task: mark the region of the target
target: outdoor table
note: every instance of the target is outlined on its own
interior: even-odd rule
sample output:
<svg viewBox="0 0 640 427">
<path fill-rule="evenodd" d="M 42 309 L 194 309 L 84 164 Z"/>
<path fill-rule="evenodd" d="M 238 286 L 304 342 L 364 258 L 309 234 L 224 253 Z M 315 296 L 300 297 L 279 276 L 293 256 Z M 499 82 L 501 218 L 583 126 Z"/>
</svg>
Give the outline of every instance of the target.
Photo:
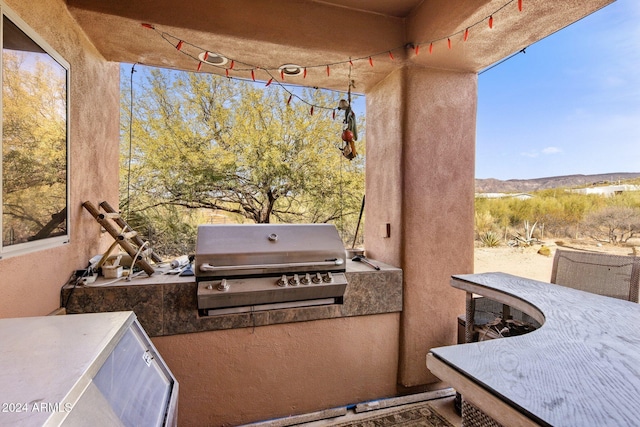
<svg viewBox="0 0 640 427">
<path fill-rule="evenodd" d="M 485 273 L 452 276 L 451 286 L 470 293 L 479 294 L 515 308 L 531 316 L 542 324 L 540 328 L 524 335 L 480 342 L 431 349 L 427 357 L 427 365 L 431 372 L 461 393 L 466 401 L 505 426 L 637 426 L 640 414 L 640 304 L 602 296 L 543 282 L 536 281 L 503 273 Z"/>
</svg>

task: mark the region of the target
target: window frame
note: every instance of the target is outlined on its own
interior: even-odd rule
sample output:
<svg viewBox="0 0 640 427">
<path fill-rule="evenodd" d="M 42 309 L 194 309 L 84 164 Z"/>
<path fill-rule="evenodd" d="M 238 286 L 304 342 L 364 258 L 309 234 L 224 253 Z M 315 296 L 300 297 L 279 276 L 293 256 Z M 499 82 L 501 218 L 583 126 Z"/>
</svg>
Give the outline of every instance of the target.
<svg viewBox="0 0 640 427">
<path fill-rule="evenodd" d="M 65 77 L 66 91 L 65 97 L 66 103 L 66 121 L 65 125 L 66 137 L 65 153 L 66 165 L 66 234 L 5 246 L 2 242 L 4 238 L 0 238 L 0 259 L 36 252 L 61 246 L 68 243 L 71 239 L 70 208 L 71 184 L 70 175 L 71 169 L 70 142 L 71 96 L 71 68 L 70 64 L 33 29 L 2 1 L 0 1 L 0 37 L 0 46 L 4 50 L 4 33 L 3 22 L 5 17 L 9 20 L 35 43 L 65 70 L 66 78 Z M 2 152 L 0 149 L 0 233 L 4 233 L 3 224 L 3 202 L 2 198 L 3 170 Z M 3 111 L 2 92 L 0 92 L 0 147 L 2 146 L 3 124 Z M 0 54 L 0 83 L 3 80 L 2 62 L 3 58 Z"/>
</svg>

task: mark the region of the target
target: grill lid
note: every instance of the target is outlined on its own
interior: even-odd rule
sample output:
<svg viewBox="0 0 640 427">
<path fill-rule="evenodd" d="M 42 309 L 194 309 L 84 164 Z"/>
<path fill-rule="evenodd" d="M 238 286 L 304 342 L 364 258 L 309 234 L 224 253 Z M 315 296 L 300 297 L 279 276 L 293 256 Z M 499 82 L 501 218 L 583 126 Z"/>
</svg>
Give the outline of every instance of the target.
<svg viewBox="0 0 640 427">
<path fill-rule="evenodd" d="M 204 278 L 258 275 L 274 275 L 290 272 L 345 271 L 346 252 L 334 224 L 234 224 L 232 225 L 202 225 L 198 227 L 195 263 L 197 278 Z"/>
</svg>

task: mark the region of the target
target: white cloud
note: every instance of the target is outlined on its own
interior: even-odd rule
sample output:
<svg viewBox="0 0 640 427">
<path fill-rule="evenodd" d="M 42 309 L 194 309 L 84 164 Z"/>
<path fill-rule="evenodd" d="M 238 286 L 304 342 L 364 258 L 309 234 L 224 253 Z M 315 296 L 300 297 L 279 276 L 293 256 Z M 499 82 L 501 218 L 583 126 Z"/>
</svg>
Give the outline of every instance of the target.
<svg viewBox="0 0 640 427">
<path fill-rule="evenodd" d="M 552 147 L 547 147 L 542 150 L 542 153 L 545 154 L 554 154 L 562 152 L 562 151 L 560 148 L 551 146 Z"/>
<path fill-rule="evenodd" d="M 535 158 L 539 156 L 539 154 L 537 151 L 533 150 L 531 151 L 519 153 L 521 154 L 521 156 L 532 158 Z"/>
</svg>

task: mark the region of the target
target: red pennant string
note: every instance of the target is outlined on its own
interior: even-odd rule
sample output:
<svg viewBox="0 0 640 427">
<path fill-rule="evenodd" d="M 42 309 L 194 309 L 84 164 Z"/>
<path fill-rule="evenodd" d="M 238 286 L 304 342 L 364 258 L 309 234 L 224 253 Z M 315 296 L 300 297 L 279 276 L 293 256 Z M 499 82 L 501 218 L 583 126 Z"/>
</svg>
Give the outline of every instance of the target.
<svg viewBox="0 0 640 427">
<path fill-rule="evenodd" d="M 154 29 L 156 28 L 152 25 L 147 23 L 141 23 L 142 26 L 149 29 Z"/>
<path fill-rule="evenodd" d="M 448 47 L 450 50 L 451 48 L 451 42 L 450 38 L 447 39 Z"/>
<path fill-rule="evenodd" d="M 314 107 L 312 106 L 311 105 L 310 114 L 311 115 L 313 115 L 314 111 Z"/>
<path fill-rule="evenodd" d="M 415 48 L 415 55 L 417 56 L 419 53 L 420 45 L 416 45 Z"/>
<path fill-rule="evenodd" d="M 373 62 L 372 57 L 369 57 L 369 63 L 372 68 L 373 66 Z"/>
<path fill-rule="evenodd" d="M 229 69 L 233 70 L 231 69 L 233 69 L 235 65 L 235 61 L 233 60 L 232 59 Z"/>
<path fill-rule="evenodd" d="M 394 60 L 395 59 L 391 51 L 389 51 L 389 55 L 391 60 Z"/>
<path fill-rule="evenodd" d="M 274 78 L 270 78 L 268 82 L 266 83 L 265 87 L 267 87 L 272 83 L 273 79 Z"/>
<path fill-rule="evenodd" d="M 254 70 L 251 70 L 251 77 L 254 82 L 255 80 L 255 75 Z"/>
<path fill-rule="evenodd" d="M 329 65 L 326 66 L 326 71 L 328 77 L 330 74 L 330 69 Z"/>
<path fill-rule="evenodd" d="M 466 42 L 468 40 L 469 32 L 469 28 L 467 28 L 464 33 L 464 41 Z"/>
<path fill-rule="evenodd" d="M 433 43 L 430 43 L 429 48 L 429 53 L 431 54 L 433 51 Z"/>
<path fill-rule="evenodd" d="M 177 50 L 180 51 L 182 49 L 184 42 L 181 40 L 180 40 L 176 47 Z"/>
<path fill-rule="evenodd" d="M 493 16 L 490 16 L 489 18 L 488 25 L 489 23 L 489 28 L 492 29 L 493 27 Z"/>
<path fill-rule="evenodd" d="M 197 67 L 197 71 L 200 71 L 202 66 L 202 62 L 199 62 Z"/>
<path fill-rule="evenodd" d="M 305 67 L 303 71 L 303 78 L 306 78 L 307 74 L 307 68 Z"/>
<path fill-rule="evenodd" d="M 518 0 L 518 10 L 521 12 L 523 8 L 523 0 Z"/>
<path fill-rule="evenodd" d="M 289 105 L 292 99 L 292 95 L 290 95 L 287 101 L 287 105 Z"/>
</svg>

